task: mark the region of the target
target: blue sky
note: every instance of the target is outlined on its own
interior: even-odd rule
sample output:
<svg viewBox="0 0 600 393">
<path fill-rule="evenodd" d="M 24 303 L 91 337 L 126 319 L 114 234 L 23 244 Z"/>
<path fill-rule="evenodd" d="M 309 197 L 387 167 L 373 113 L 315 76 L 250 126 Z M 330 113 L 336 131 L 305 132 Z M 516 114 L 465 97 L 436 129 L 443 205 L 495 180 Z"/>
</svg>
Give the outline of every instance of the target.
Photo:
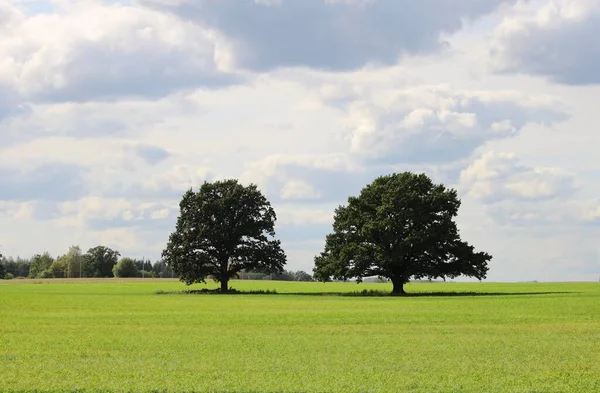
<svg viewBox="0 0 600 393">
<path fill-rule="evenodd" d="M 497 281 L 597 280 L 600 273 L 600 161 L 598 157 L 597 104 L 600 99 L 600 4 L 595 0 L 406 0 L 262 0 L 0 1 L 0 246 L 4 254 L 26 256 L 45 251 L 58 254 L 77 244 L 84 250 L 100 244 L 118 249 L 125 256 L 158 258 L 178 215 L 178 201 L 185 189 L 228 176 L 260 185 L 278 213 L 277 231 L 288 255 L 290 269 L 310 271 L 332 223 L 333 210 L 377 176 L 405 170 L 424 172 L 458 191 L 463 202 L 458 219 L 462 238 L 493 255 L 488 278 Z"/>
</svg>

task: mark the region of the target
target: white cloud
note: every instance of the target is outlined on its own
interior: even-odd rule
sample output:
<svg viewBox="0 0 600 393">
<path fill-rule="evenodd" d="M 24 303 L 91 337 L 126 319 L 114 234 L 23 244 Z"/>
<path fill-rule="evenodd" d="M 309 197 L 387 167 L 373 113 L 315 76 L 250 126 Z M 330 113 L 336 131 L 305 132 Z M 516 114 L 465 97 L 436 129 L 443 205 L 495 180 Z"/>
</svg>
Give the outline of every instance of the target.
<svg viewBox="0 0 600 393">
<path fill-rule="evenodd" d="M 304 208 L 288 205 L 280 205 L 282 204 L 276 206 L 277 220 L 277 224 L 280 226 L 289 226 L 313 224 L 332 224 L 334 211 L 328 206 L 325 208 Z"/>
<path fill-rule="evenodd" d="M 287 200 L 317 199 L 321 197 L 320 193 L 315 190 L 313 186 L 305 182 L 296 180 L 291 180 L 286 182 L 280 193 L 282 199 Z"/>
<path fill-rule="evenodd" d="M 314 155 L 290 155 L 274 154 L 266 157 L 258 161 L 253 162 L 246 165 L 247 169 L 242 177 L 250 179 L 254 179 L 254 181 L 263 182 L 269 178 L 273 178 L 284 183 L 294 169 L 323 171 L 336 173 L 341 172 L 357 172 L 362 169 L 346 155 L 338 154 Z"/>
<path fill-rule="evenodd" d="M 34 218 L 35 202 L 26 202 L 4 201 L 0 201 L 0 217 L 3 217 L 19 219 L 30 219 Z"/>
<path fill-rule="evenodd" d="M 528 201 L 537 202 L 541 200 L 570 197 L 576 190 L 574 175 L 558 168 L 530 167 L 520 164 L 516 154 L 490 151 L 484 154 L 473 162 L 469 167 L 462 171 L 460 178 L 461 186 L 467 190 L 467 195 L 482 200 L 487 203 L 491 203 L 511 199 L 523 202 Z"/>
<path fill-rule="evenodd" d="M 564 120 L 568 117 L 558 109 L 558 103 L 547 97 L 524 94 L 514 91 L 473 91 L 456 89 L 445 85 L 435 86 L 421 86 L 404 89 L 382 89 L 374 90 L 348 100 L 345 122 L 350 152 L 369 161 L 393 163 L 446 163 L 467 158 L 479 147 L 492 140 L 511 138 L 525 126 L 531 123 L 550 125 Z"/>
<path fill-rule="evenodd" d="M 60 212 L 61 216 L 60 221 L 62 225 L 77 227 L 85 229 L 100 230 L 110 229 L 112 227 L 138 227 L 151 225 L 150 222 L 156 220 L 161 222 L 169 218 L 176 206 L 168 206 L 163 203 L 157 202 L 140 202 L 122 198 L 111 198 L 85 197 L 81 199 L 59 203 L 56 207 Z M 172 224 L 172 220 L 168 220 L 168 225 Z"/>
<path fill-rule="evenodd" d="M 0 30 L 0 83 L 10 87 L 23 97 L 32 100 L 83 100 L 121 97 L 125 95 L 160 96 L 177 89 L 188 89 L 195 86 L 220 85 L 233 82 L 232 77 L 220 72 L 215 59 L 215 51 L 210 32 L 194 24 L 185 22 L 174 16 L 138 7 L 110 4 L 104 5 L 99 2 L 72 2 L 52 13 L 43 13 L 27 17 L 13 7 L 4 5 L 0 12 L 0 19 L 10 18 L 5 28 Z"/>
<path fill-rule="evenodd" d="M 199 167 L 188 165 L 178 165 L 166 171 L 157 173 L 142 183 L 143 188 L 151 192 L 159 193 L 167 191 L 175 191 L 182 195 L 187 189 L 192 188 L 196 190 L 206 181 L 212 181 L 213 174 L 210 169 L 204 166 Z"/>
<path fill-rule="evenodd" d="M 496 31 L 491 51 L 496 69 L 501 72 L 522 73 L 547 77 L 558 82 L 576 85 L 600 83 L 600 76 L 597 71 L 600 66 L 600 42 L 597 38 L 600 33 L 600 3 L 596 0 L 547 0 L 543 6 L 535 8 L 535 3 L 530 6 L 520 7 L 503 21 Z"/>
</svg>

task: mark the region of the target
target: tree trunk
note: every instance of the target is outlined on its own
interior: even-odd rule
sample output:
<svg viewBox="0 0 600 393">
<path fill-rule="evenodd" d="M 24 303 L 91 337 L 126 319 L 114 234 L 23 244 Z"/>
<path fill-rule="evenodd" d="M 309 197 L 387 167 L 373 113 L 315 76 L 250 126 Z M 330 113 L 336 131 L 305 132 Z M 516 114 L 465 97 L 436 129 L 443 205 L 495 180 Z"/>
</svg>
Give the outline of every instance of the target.
<svg viewBox="0 0 600 393">
<path fill-rule="evenodd" d="M 228 291 L 228 282 L 229 278 L 228 273 L 228 259 L 221 263 L 221 282 L 220 280 L 221 286 L 221 293 L 227 293 Z"/>
<path fill-rule="evenodd" d="M 393 287 L 392 294 L 393 295 L 402 295 L 406 294 L 406 293 L 403 288 L 403 287 L 405 280 L 402 278 L 392 278 Z"/>
</svg>

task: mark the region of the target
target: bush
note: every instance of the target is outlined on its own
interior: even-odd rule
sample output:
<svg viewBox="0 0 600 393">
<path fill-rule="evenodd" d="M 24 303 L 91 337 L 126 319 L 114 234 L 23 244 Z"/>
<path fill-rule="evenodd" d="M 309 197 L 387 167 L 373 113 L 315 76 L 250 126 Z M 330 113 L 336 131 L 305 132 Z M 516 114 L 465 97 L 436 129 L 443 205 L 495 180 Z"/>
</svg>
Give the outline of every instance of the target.
<svg viewBox="0 0 600 393">
<path fill-rule="evenodd" d="M 1 278 L 5 280 L 9 280 L 14 279 L 14 275 L 11 273 L 8 272 Z"/>
</svg>

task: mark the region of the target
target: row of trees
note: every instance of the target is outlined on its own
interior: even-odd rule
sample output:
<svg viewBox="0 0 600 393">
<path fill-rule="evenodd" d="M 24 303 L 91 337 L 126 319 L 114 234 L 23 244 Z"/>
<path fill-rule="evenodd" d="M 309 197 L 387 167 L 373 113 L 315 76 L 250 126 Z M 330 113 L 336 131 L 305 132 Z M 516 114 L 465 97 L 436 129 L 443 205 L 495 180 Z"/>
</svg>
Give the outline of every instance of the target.
<svg viewBox="0 0 600 393">
<path fill-rule="evenodd" d="M 359 283 L 366 277 L 378 277 L 389 279 L 393 284 L 393 294 L 404 294 L 404 284 L 411 279 L 454 278 L 461 275 L 482 279 L 486 277 L 491 256 L 484 252 L 475 252 L 474 247 L 461 240 L 455 220 L 461 203 L 455 189 L 448 189 L 442 184 L 435 184 L 427 175 L 404 172 L 379 177 L 362 189 L 359 195 L 349 197 L 347 206 L 340 206 L 335 210 L 333 232 L 327 235 L 324 250 L 314 258 L 314 277 L 320 281 L 356 279 Z M 281 274 L 287 258 L 279 240 L 275 239 L 276 214 L 270 203 L 254 184 L 243 186 L 234 179 L 212 182 L 205 182 L 196 193 L 191 189 L 184 194 L 180 203 L 180 213 L 175 228 L 161 257 L 187 285 L 204 281 L 209 278 L 221 283 L 221 292 L 228 291 L 228 281 L 244 271 Z"/>
<path fill-rule="evenodd" d="M 150 260 L 134 259 L 127 257 L 120 258 L 120 253 L 105 246 L 99 246 L 91 248 L 83 255 L 79 246 L 72 246 L 66 254 L 54 258 L 47 252 L 35 255 L 29 259 L 4 257 L 0 253 L 0 279 L 10 279 L 16 277 L 25 277 L 34 279 L 47 278 L 68 278 L 91 277 L 101 278 L 112 277 L 137 277 L 160 278 L 176 278 L 175 272 L 164 262 L 160 260 L 152 264 Z M 311 275 L 303 271 L 285 271 L 269 273 L 250 271 L 241 271 L 236 278 L 246 280 L 308 281 L 314 280 Z"/>
<path fill-rule="evenodd" d="M 67 278 L 94 277 L 98 278 L 107 277 L 155 277 L 160 278 L 175 277 L 174 271 L 162 261 L 158 261 L 153 264 L 150 260 L 136 259 L 121 256 L 119 252 L 104 246 L 97 246 L 89 249 L 86 253 L 82 253 L 80 246 L 71 246 L 66 254 L 60 255 L 55 258 L 47 252 L 34 255 L 31 259 L 5 257 L 0 254 L 0 278 L 26 277 L 31 278 Z"/>
</svg>

